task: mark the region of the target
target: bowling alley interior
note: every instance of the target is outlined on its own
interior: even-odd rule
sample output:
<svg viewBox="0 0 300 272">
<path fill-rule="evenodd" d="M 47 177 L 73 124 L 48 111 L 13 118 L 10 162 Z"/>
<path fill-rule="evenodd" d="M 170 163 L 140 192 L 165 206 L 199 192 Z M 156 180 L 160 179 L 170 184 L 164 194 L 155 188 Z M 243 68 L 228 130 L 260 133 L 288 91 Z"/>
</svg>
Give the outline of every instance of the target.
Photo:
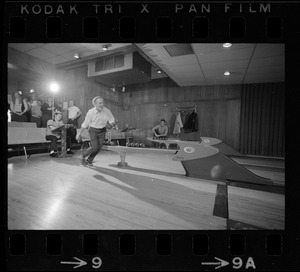
<svg viewBox="0 0 300 272">
<path fill-rule="evenodd" d="M 7 43 L 7 229 L 12 230 L 285 230 L 285 44 L 251 43 Z M 105 138 L 101 140 L 96 156 L 92 159 L 86 155 L 95 145 L 92 118 L 88 119 L 93 108 L 98 115 L 97 101 L 103 102 L 105 112 L 111 111 L 110 119 L 101 130 Z M 52 122 L 60 122 L 60 126 L 53 131 Z"/>
</svg>

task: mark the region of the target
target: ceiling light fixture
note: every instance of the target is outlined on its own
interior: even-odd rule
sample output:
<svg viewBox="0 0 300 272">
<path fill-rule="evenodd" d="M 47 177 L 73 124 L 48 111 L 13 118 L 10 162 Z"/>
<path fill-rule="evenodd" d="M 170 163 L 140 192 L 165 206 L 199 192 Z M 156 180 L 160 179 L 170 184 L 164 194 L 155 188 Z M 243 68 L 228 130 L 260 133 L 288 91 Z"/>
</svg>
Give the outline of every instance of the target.
<svg viewBox="0 0 300 272">
<path fill-rule="evenodd" d="M 159 68 L 157 71 L 158 74 L 161 74 L 162 72 Z"/>
<path fill-rule="evenodd" d="M 60 87 L 58 84 L 59 83 L 53 82 L 49 85 L 49 88 L 52 93 L 54 93 L 58 92 L 58 91 Z"/>
<path fill-rule="evenodd" d="M 106 45 L 102 45 L 102 50 L 107 51 L 108 49 L 109 46 L 110 48 L 111 44 L 104 44 Z"/>
<path fill-rule="evenodd" d="M 80 57 L 81 56 L 77 53 L 75 53 L 74 55 L 74 59 L 75 58 L 79 59 Z"/>
<path fill-rule="evenodd" d="M 34 89 L 30 89 L 30 93 L 34 93 L 35 92 Z"/>
<path fill-rule="evenodd" d="M 232 46 L 232 44 L 230 43 L 223 43 L 223 47 L 226 48 L 228 48 Z"/>
<path fill-rule="evenodd" d="M 225 76 L 229 76 L 231 74 L 229 73 L 231 72 L 228 71 L 224 72 L 224 74 Z"/>
<path fill-rule="evenodd" d="M 125 86 L 122 87 L 122 92 L 125 92 Z"/>
</svg>

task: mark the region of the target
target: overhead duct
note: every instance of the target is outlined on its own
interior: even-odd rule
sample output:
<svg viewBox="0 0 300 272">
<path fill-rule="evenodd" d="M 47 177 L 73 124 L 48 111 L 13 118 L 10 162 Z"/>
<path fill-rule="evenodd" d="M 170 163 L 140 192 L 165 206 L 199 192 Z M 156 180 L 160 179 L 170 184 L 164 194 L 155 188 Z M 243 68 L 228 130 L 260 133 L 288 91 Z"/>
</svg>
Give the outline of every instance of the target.
<svg viewBox="0 0 300 272">
<path fill-rule="evenodd" d="M 88 66 L 88 77 L 93 77 L 98 82 L 104 85 L 109 86 L 115 85 L 116 86 L 122 86 L 125 82 L 125 85 L 143 83 L 147 82 L 151 80 L 151 64 L 144 59 L 138 52 L 132 52 L 130 53 L 116 54 L 103 57 L 99 58 L 89 61 Z"/>
</svg>

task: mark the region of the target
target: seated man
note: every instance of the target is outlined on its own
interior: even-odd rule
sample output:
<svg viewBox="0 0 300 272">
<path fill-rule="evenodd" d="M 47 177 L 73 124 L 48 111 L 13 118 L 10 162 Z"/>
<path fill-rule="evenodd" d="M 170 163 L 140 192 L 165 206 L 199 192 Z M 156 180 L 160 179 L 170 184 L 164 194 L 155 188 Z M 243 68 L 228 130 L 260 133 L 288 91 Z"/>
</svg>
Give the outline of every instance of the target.
<svg viewBox="0 0 300 272">
<path fill-rule="evenodd" d="M 51 142 L 51 147 L 50 156 L 53 157 L 57 157 L 58 153 L 57 152 L 57 140 L 61 138 L 60 131 L 53 131 L 57 128 L 60 127 L 64 124 L 62 120 L 62 114 L 60 111 L 56 111 L 54 115 L 54 120 L 51 120 L 51 119 L 47 121 L 46 138 L 46 140 L 50 140 Z M 71 150 L 70 148 L 71 144 L 70 138 L 68 135 L 66 140 L 67 144 L 67 154 L 74 154 Z"/>
<path fill-rule="evenodd" d="M 160 124 L 152 128 L 153 134 L 154 134 L 153 138 L 156 139 L 164 139 L 164 141 L 167 137 L 168 133 L 168 128 L 165 124 L 166 121 L 163 119 L 161 119 Z"/>
</svg>

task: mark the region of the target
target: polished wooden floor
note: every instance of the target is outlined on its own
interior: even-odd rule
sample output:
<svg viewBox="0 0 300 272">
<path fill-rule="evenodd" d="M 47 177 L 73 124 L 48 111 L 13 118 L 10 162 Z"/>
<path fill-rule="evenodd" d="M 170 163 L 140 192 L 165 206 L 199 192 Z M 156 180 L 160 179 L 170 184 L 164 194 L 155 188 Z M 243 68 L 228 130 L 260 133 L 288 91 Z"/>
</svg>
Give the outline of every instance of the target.
<svg viewBox="0 0 300 272">
<path fill-rule="evenodd" d="M 32 155 L 27 161 L 23 156 L 8 158 L 8 229 L 40 230 L 47 229 L 85 229 L 110 230 L 123 229 L 142 230 L 146 229 L 223 230 L 232 228 L 267 229 L 284 229 L 285 202 L 284 187 L 284 170 L 265 170 L 263 174 L 272 178 L 281 186 L 279 191 L 265 189 L 261 190 L 259 186 L 248 187 L 231 184 L 227 184 L 228 216 L 215 216 L 217 187 L 225 183 L 214 181 L 189 178 L 184 176 L 185 172 L 180 162 L 171 160 L 168 155 L 140 154 L 127 155 L 128 168 L 120 168 L 116 165 L 120 160 L 119 155 L 113 152 L 102 150 L 94 160 L 94 168 L 88 168 L 82 164 L 79 150 L 74 156 L 66 158 L 52 158 L 47 154 Z"/>
</svg>

